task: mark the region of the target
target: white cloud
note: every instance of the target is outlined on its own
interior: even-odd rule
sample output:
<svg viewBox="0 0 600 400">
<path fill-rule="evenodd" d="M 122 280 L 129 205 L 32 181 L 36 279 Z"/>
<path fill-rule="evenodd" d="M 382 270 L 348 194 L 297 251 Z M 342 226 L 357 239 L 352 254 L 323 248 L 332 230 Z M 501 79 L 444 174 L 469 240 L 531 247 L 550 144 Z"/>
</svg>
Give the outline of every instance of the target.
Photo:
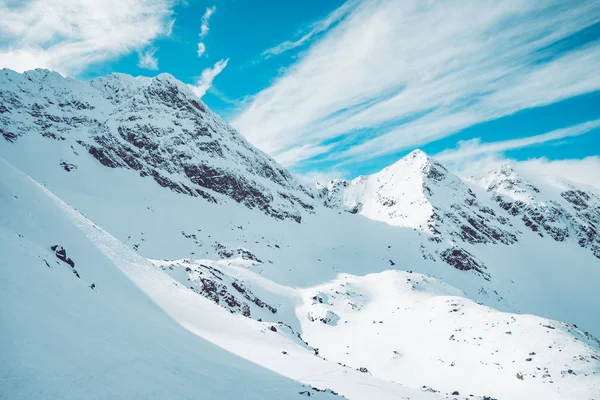
<svg viewBox="0 0 600 400">
<path fill-rule="evenodd" d="M 151 70 L 158 70 L 158 60 L 155 56 L 156 48 L 151 47 L 143 51 L 138 52 L 138 67 Z"/>
<path fill-rule="evenodd" d="M 201 38 L 207 35 L 209 31 L 209 20 L 216 10 L 216 6 L 214 6 L 206 8 L 205 12 L 202 17 L 201 21 L 202 21 L 200 29 L 200 36 Z"/>
<path fill-rule="evenodd" d="M 202 97 L 211 86 L 213 81 L 218 74 L 220 74 L 227 65 L 229 59 L 219 60 L 212 68 L 206 68 L 202 73 L 200 77 L 194 85 L 188 85 L 191 89 L 198 97 Z"/>
<path fill-rule="evenodd" d="M 519 174 L 525 177 L 545 177 L 562 179 L 566 179 L 577 184 L 587 185 L 593 188 L 600 190 L 600 156 L 591 156 L 581 159 L 570 159 L 550 160 L 544 157 L 540 158 L 532 158 L 525 160 L 517 160 L 505 157 L 501 154 L 497 153 L 495 154 L 483 154 L 479 156 L 460 159 L 449 160 L 443 161 L 444 165 L 461 177 L 469 179 L 470 177 L 482 175 L 491 170 L 500 168 L 502 165 L 507 164 L 514 168 Z M 549 182 L 553 184 L 552 179 Z"/>
<path fill-rule="evenodd" d="M 450 135 L 463 128 L 525 109 L 552 103 L 566 98 L 600 89 L 600 75 L 596 72 L 600 61 L 600 43 L 596 42 L 558 55 L 551 52 L 549 46 L 591 25 L 600 21 L 600 2 L 593 0 L 504 0 L 419 1 L 367 0 L 356 7 L 303 54 L 301 58 L 267 88 L 256 95 L 247 107 L 234 118 L 233 125 L 253 143 L 279 160 L 283 153 L 291 164 L 313 156 L 314 152 L 296 151 L 297 159 L 289 159 L 296 149 L 314 148 L 332 153 L 327 157 L 351 160 L 364 159 L 420 145 Z M 322 145 L 360 131 L 368 139 L 334 149 Z"/>
<path fill-rule="evenodd" d="M 170 0 L 95 0 L 81 1 L 59 0 L 33 0 L 26 2 L 0 2 L 0 36 L 4 45 L 0 45 L 0 67 L 6 67 L 21 72 L 26 70 L 40 67 L 52 69 L 66 75 L 76 75 L 92 64 L 107 60 L 145 48 L 156 38 L 162 35 L 167 35 L 172 27 Z"/>
<path fill-rule="evenodd" d="M 591 156 L 581 159 L 549 160 L 545 158 L 538 158 L 525 161 L 513 162 L 521 171 L 565 178 L 574 182 L 588 185 L 600 190 L 600 156 Z"/>
<path fill-rule="evenodd" d="M 202 17 L 199 37 L 202 39 L 208 34 L 210 28 L 209 25 L 209 20 L 216 10 L 216 5 L 211 7 L 207 7 Z M 197 53 L 199 57 L 203 56 L 206 51 L 206 47 L 204 43 L 200 41 L 198 44 Z"/>
<path fill-rule="evenodd" d="M 201 42 L 199 42 L 198 45 L 197 53 L 200 58 L 203 54 L 204 54 L 206 50 L 206 46 Z"/>
<path fill-rule="evenodd" d="M 359 1 L 357 0 L 349 0 L 340 7 L 333 11 L 325 18 L 310 25 L 308 32 L 302 35 L 296 40 L 286 41 L 264 51 L 262 54 L 264 58 L 269 58 L 301 46 L 309 41 L 314 37 L 327 30 L 341 20 L 358 5 Z"/>
<path fill-rule="evenodd" d="M 176 20 L 174 19 L 172 19 L 169 21 L 164 33 L 165 36 L 171 36 L 172 34 L 173 28 Z"/>
<path fill-rule="evenodd" d="M 600 189 L 600 156 L 592 156 L 581 159 L 572 159 L 550 160 L 546 158 L 532 158 L 525 160 L 517 160 L 508 158 L 504 155 L 505 151 L 517 149 L 546 143 L 550 144 L 557 143 L 563 139 L 582 135 L 588 133 L 600 134 L 600 120 L 594 120 L 566 128 L 528 137 L 487 143 L 481 142 L 480 138 L 459 142 L 457 149 L 448 149 L 432 156 L 440 161 L 454 172 L 463 177 L 477 176 L 490 170 L 499 168 L 503 164 L 509 164 L 520 173 L 527 175 L 539 175 L 557 178 L 564 178 L 576 183 L 588 185 Z"/>
<path fill-rule="evenodd" d="M 299 159 L 303 159 L 310 158 L 316 155 L 329 151 L 333 146 L 329 145 L 318 146 L 305 145 L 301 146 L 295 147 L 283 152 L 278 154 L 278 162 L 285 166 L 289 166 L 294 164 L 295 160 Z"/>
<path fill-rule="evenodd" d="M 465 141 L 459 141 L 456 149 L 445 150 L 433 156 L 440 161 L 455 160 L 470 158 L 493 153 L 498 153 L 515 149 L 522 148 L 575 136 L 582 135 L 600 127 L 600 120 L 594 120 L 588 122 L 538 135 L 515 139 L 487 143 L 481 142 L 481 138 L 477 138 Z"/>
</svg>

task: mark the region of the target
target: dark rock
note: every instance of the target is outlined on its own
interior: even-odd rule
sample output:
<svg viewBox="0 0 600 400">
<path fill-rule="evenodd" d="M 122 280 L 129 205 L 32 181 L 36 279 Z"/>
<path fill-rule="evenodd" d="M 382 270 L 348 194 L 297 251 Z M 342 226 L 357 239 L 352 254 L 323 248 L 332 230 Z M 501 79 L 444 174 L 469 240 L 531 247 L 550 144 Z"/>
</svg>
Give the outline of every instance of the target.
<svg viewBox="0 0 600 400">
<path fill-rule="evenodd" d="M 470 253 L 462 248 L 454 247 L 455 248 L 450 248 L 444 251 L 440 254 L 441 259 L 450 265 L 462 271 L 475 271 L 482 275 L 487 280 L 489 280 L 489 274 L 483 270 L 487 268 Z"/>
</svg>

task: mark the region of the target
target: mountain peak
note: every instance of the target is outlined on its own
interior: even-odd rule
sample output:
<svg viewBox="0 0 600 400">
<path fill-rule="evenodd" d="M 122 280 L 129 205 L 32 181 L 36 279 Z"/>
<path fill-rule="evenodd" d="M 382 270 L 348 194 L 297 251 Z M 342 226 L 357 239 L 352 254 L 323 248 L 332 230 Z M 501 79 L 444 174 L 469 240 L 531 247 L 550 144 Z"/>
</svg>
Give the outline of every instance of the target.
<svg viewBox="0 0 600 400">
<path fill-rule="evenodd" d="M 162 73 L 153 78 L 153 80 L 161 81 L 162 82 L 174 84 L 176 85 L 182 83 L 178 80 L 172 75 L 168 73 Z"/>
<path fill-rule="evenodd" d="M 412 151 L 405 157 L 409 158 L 418 159 L 424 159 L 426 160 L 430 158 L 429 155 L 420 149 L 416 149 Z"/>
<path fill-rule="evenodd" d="M 402 174 L 420 174 L 425 180 L 443 181 L 450 173 L 446 167 L 430 157 L 428 154 L 419 149 L 415 149 L 407 155 L 391 166 L 385 169 L 391 171 L 403 171 Z"/>
<path fill-rule="evenodd" d="M 498 174 L 506 176 L 512 176 L 516 174 L 514 169 L 508 164 L 503 164 L 498 171 Z"/>
<path fill-rule="evenodd" d="M 47 69 L 41 68 L 36 68 L 38 69 L 29 70 L 24 72 L 23 74 L 26 78 L 31 79 L 41 79 L 50 77 L 57 78 L 64 78 L 63 76 L 58 73 L 58 72 Z"/>
<path fill-rule="evenodd" d="M 166 73 L 162 73 L 150 80 L 149 89 L 150 93 L 165 92 L 169 92 L 169 98 L 174 96 L 178 97 L 183 96 L 187 100 L 200 102 L 199 97 L 195 95 L 189 86 L 175 78 L 173 75 Z M 207 107 L 200 107 L 204 109 Z"/>
<path fill-rule="evenodd" d="M 419 149 L 415 149 L 408 154 L 398 160 L 394 163 L 386 167 L 377 173 L 373 174 L 379 176 L 391 173 L 395 175 L 397 172 L 404 174 L 408 172 L 407 168 L 415 173 L 419 171 L 424 172 L 427 166 L 433 164 L 434 162 L 426 153 Z"/>
</svg>

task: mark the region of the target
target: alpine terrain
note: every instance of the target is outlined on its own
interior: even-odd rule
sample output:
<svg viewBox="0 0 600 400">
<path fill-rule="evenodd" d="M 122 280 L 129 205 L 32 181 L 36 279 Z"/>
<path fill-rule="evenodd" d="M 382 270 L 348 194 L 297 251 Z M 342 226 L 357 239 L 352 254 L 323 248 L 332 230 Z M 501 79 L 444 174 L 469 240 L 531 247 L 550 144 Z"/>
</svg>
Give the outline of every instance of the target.
<svg viewBox="0 0 600 400">
<path fill-rule="evenodd" d="M 600 399 L 600 194 L 596 189 L 554 177 L 524 173 L 507 165 L 479 176 L 463 178 L 418 149 L 374 175 L 307 185 L 248 142 L 196 97 L 188 86 L 165 73 L 151 79 L 118 74 L 81 82 L 41 68 L 20 74 L 4 68 L 0 73 L 0 399 L 297 399 Z"/>
</svg>

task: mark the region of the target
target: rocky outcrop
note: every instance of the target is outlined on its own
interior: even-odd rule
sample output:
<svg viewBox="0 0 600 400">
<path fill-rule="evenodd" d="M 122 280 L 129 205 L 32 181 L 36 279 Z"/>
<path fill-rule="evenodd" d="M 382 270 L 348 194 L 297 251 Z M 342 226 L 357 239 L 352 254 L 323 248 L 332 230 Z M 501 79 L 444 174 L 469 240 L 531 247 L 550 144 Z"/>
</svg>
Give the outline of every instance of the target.
<svg viewBox="0 0 600 400">
<path fill-rule="evenodd" d="M 178 261 L 154 261 L 156 265 L 169 274 L 183 285 L 206 298 L 234 313 L 250 318 L 257 318 L 257 314 L 262 315 L 263 313 L 276 314 L 278 309 L 257 296 L 242 282 L 225 274 L 219 269 L 205 263 L 199 263 L 186 260 Z"/>
<path fill-rule="evenodd" d="M 441 259 L 458 270 L 467 271 L 473 270 L 485 278 L 483 279 L 489 280 L 490 276 L 484 270 L 487 268 L 469 252 L 459 247 L 455 247 L 447 249 L 440 254 Z"/>
</svg>

